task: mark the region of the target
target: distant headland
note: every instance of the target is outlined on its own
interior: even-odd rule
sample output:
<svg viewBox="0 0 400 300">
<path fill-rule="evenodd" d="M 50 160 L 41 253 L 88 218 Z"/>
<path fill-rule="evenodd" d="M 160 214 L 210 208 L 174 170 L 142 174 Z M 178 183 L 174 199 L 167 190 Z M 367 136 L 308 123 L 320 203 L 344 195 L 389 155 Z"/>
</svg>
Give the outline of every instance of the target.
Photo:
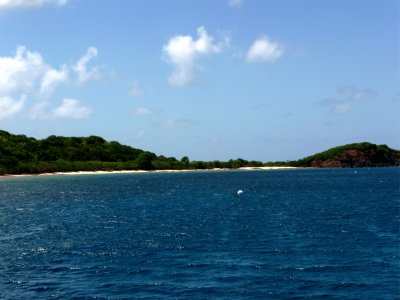
<svg viewBox="0 0 400 300">
<path fill-rule="evenodd" d="M 187 155 L 178 160 L 174 157 L 167 157 L 121 144 L 115 141 L 107 141 L 99 136 L 79 137 L 65 137 L 53 135 L 41 140 L 23 135 L 16 135 L 0 130 L 0 175 L 13 174 L 29 174 L 103 171 L 101 172 L 136 171 L 142 170 L 153 171 L 171 170 L 169 171 L 191 170 L 240 169 L 255 169 L 303 167 L 324 168 L 400 166 L 400 151 L 392 149 L 385 145 L 378 145 L 366 142 L 350 144 L 333 148 L 328 150 L 296 161 L 272 162 L 248 161 L 240 158 L 227 161 L 190 161 Z"/>
</svg>

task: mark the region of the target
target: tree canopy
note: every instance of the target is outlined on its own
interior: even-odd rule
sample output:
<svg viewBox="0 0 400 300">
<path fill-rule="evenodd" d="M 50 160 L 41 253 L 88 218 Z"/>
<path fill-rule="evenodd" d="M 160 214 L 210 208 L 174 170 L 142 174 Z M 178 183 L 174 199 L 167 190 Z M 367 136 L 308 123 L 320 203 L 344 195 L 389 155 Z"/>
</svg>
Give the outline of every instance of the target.
<svg viewBox="0 0 400 300">
<path fill-rule="evenodd" d="M 335 147 L 327 150 L 299 160 L 290 162 L 288 164 L 301 167 L 371 167 L 396 166 L 400 165 L 400 151 L 394 150 L 385 145 L 378 145 L 366 142 L 361 143 L 356 143 Z"/>
<path fill-rule="evenodd" d="M 210 162 L 195 161 L 191 162 L 187 156 L 182 157 L 180 161 L 173 157 L 166 157 L 162 155 L 158 156 L 152 152 L 146 151 L 121 144 L 115 141 L 107 141 L 101 137 L 97 136 L 81 137 L 65 137 L 52 135 L 44 139 L 40 140 L 22 135 L 13 135 L 6 131 L 0 130 L 0 174 L 15 174 L 26 173 L 31 174 L 49 172 L 110 170 L 155 170 L 178 169 L 201 169 L 224 168 L 234 168 L 251 165 L 258 166 L 263 164 L 260 162 L 248 162 L 242 159 L 232 160 L 225 162 L 220 162 L 216 161 Z"/>
<path fill-rule="evenodd" d="M 400 151 L 394 150 L 385 145 L 377 145 L 369 143 L 360 143 L 341 146 L 295 161 L 263 163 L 258 161 L 248 161 L 241 158 L 225 161 L 191 161 L 187 155 L 178 160 L 174 157 L 168 157 L 121 144 L 115 141 L 107 141 L 101 137 L 96 136 L 82 137 L 65 137 L 52 135 L 44 139 L 40 140 L 22 135 L 14 135 L 6 131 L 0 130 L 0 174 L 20 174 L 24 173 L 31 174 L 53 172 L 110 170 L 131 170 L 206 169 L 222 168 L 235 169 L 243 167 L 282 166 L 313 167 L 359 167 L 400 165 Z"/>
</svg>

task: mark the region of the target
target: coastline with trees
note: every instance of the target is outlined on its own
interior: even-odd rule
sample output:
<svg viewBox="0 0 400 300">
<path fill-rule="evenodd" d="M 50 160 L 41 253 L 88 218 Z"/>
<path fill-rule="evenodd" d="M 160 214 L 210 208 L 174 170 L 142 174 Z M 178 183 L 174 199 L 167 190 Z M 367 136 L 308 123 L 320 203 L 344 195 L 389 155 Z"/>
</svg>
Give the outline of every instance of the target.
<svg viewBox="0 0 400 300">
<path fill-rule="evenodd" d="M 157 171 L 206 170 L 225 169 L 229 170 L 244 169 L 255 169 L 309 167 L 315 168 L 338 167 L 375 167 L 400 166 L 400 151 L 392 149 L 385 145 L 379 145 L 368 143 L 358 143 L 341 146 L 295 161 L 270 162 L 250 161 L 239 158 L 226 161 L 191 161 L 187 155 L 178 160 L 174 157 L 168 157 L 121 144 L 115 141 L 107 141 L 99 136 L 79 137 L 66 137 L 53 135 L 41 140 L 23 135 L 16 135 L 0 130 L 0 175 L 17 174 L 32 174 L 78 172 L 95 172 L 101 171 L 105 172 L 138 171 Z"/>
</svg>

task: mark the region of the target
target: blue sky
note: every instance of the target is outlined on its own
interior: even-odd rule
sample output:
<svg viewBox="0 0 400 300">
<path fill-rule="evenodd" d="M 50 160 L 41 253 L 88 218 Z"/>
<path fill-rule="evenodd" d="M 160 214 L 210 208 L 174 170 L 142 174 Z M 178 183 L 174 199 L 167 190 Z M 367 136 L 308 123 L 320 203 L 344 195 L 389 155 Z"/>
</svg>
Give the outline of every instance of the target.
<svg viewBox="0 0 400 300">
<path fill-rule="evenodd" d="M 50 135 L 79 136 L 96 135 L 160 154 L 180 158 L 186 154 L 192 160 L 226 160 L 233 158 L 268 161 L 297 159 L 342 144 L 367 141 L 400 149 L 400 125 L 399 2 L 395 0 L 186 0 L 119 0 L 109 1 L 87 0 L 0 0 L 0 128 L 14 133 L 43 138 Z"/>
</svg>

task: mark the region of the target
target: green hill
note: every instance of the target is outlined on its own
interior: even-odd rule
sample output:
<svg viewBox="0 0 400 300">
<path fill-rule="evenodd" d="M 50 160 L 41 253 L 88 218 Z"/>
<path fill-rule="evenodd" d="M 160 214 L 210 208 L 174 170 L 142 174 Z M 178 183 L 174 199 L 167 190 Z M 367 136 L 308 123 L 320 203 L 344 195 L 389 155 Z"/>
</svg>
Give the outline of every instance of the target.
<svg viewBox="0 0 400 300">
<path fill-rule="evenodd" d="M 295 161 L 289 162 L 289 165 L 301 167 L 316 167 L 320 168 L 333 167 L 372 167 L 395 166 L 400 166 L 400 151 L 389 148 L 387 145 L 380 145 L 364 142 L 362 143 L 356 143 L 335 147 L 320 153 Z"/>
<path fill-rule="evenodd" d="M 52 172 L 114 170 L 154 170 L 177 169 L 201 169 L 224 168 L 237 168 L 247 166 L 262 166 L 262 162 L 250 161 L 251 162 L 242 159 L 230 160 L 227 162 L 211 161 L 213 162 L 189 161 L 189 157 L 183 157 L 180 161 L 173 157 L 158 156 L 154 153 L 124 145 L 114 141 L 109 142 L 98 136 L 80 137 L 65 137 L 53 135 L 41 140 L 23 135 L 14 135 L 8 132 L 0 130 L 0 174 L 32 174 Z"/>
<path fill-rule="evenodd" d="M 85 137 L 72 137 L 50 136 L 46 139 L 40 140 L 22 135 L 14 135 L 4 131 L 0 131 L 0 174 L 11 173 L 34 173 L 64 171 L 87 170 L 100 170 L 130 168 L 142 168 L 147 169 L 143 161 L 147 156 L 150 160 L 157 156 L 155 154 L 120 144 L 117 142 L 107 142 L 103 138 L 95 136 Z"/>
<path fill-rule="evenodd" d="M 400 165 L 400 151 L 391 149 L 385 145 L 377 145 L 369 143 L 352 144 L 333 148 L 328 150 L 296 161 L 286 162 L 277 162 L 264 164 L 258 161 L 248 161 L 240 158 L 226 162 L 216 161 L 207 162 L 199 161 L 190 161 L 186 156 L 179 160 L 173 157 L 158 156 L 154 153 L 124 145 L 114 141 L 109 142 L 98 136 L 80 137 L 65 137 L 53 135 L 41 140 L 23 135 L 14 135 L 8 132 L 0 130 L 0 174 L 32 174 L 52 172 L 84 171 L 139 170 L 191 169 L 230 168 L 272 166 L 272 165 L 306 167 L 368 167 Z"/>
</svg>

